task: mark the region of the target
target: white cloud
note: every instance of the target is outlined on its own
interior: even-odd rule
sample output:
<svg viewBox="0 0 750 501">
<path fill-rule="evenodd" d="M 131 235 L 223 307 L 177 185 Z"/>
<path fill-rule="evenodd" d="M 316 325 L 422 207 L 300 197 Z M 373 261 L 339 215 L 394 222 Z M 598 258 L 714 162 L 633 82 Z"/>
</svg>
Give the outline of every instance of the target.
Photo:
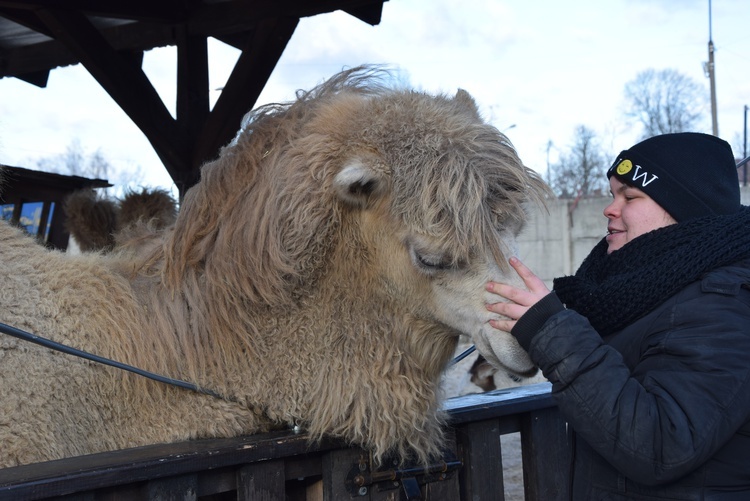
<svg viewBox="0 0 750 501">
<path fill-rule="evenodd" d="M 476 99 L 484 116 L 506 131 L 526 163 L 539 171 L 545 170 L 548 141 L 560 148 L 568 143 L 576 126 L 582 123 L 598 132 L 615 154 L 635 141 L 637 133 L 622 120 L 623 85 L 646 68 L 674 68 L 709 88 L 701 66 L 707 60 L 708 10 L 704 0 L 630 0 L 561 2 L 557 0 L 516 1 L 474 0 L 459 3 L 447 0 L 390 0 L 384 4 L 382 22 L 374 28 L 341 11 L 302 20 L 257 104 L 293 99 L 295 89 L 310 88 L 344 67 L 381 62 L 399 68 L 417 89 L 452 94 L 459 88 L 467 89 Z M 146 139 L 82 67 L 53 70 L 48 88 L 42 90 L 14 79 L 0 79 L 0 162 L 20 164 L 30 158 L 60 153 L 76 137 L 88 150 L 100 149 L 115 165 L 143 165 L 153 183 L 170 183 Z M 750 2 L 743 0 L 713 2 L 713 37 L 716 48 L 716 70 L 720 135 L 736 146 L 735 137 L 742 134 L 743 105 L 750 104 L 750 40 L 745 22 L 750 18 Z M 174 114 L 175 49 L 165 48 L 146 53 L 143 68 Z M 236 50 L 213 40 L 209 44 L 211 98 L 215 101 L 239 54 Z"/>
</svg>

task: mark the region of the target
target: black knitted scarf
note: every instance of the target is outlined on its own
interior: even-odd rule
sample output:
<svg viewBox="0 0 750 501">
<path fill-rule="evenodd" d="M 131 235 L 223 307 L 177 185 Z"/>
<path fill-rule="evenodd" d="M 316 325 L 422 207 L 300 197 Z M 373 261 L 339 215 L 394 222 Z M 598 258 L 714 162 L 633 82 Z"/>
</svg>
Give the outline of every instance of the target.
<svg viewBox="0 0 750 501">
<path fill-rule="evenodd" d="M 601 240 L 584 261 L 574 276 L 561 277 L 554 280 L 554 290 L 565 306 L 587 317 L 599 334 L 603 336 L 616 332 L 645 315 L 690 283 L 700 279 L 706 272 L 750 258 L 750 207 L 743 207 L 739 212 L 730 215 L 702 217 L 658 229 L 635 238 L 620 249 L 608 255 L 606 239 Z"/>
</svg>

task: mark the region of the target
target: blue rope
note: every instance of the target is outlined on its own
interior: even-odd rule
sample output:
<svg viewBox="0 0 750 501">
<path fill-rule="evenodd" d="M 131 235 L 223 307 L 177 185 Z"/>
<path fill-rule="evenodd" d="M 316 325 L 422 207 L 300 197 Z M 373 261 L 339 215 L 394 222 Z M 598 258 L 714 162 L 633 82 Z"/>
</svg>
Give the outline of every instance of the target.
<svg viewBox="0 0 750 501">
<path fill-rule="evenodd" d="M 475 345 L 473 345 L 457 356 L 449 363 L 448 367 L 452 367 L 475 351 L 476 349 Z"/>
<path fill-rule="evenodd" d="M 149 372 L 142 369 L 76 349 L 30 333 L 0 322 L 0 332 L 44 347 L 81 358 L 134 373 L 152 380 L 190 390 L 218 398 L 223 398 L 222 396 L 210 390 L 203 389 L 194 384 Z"/>
<path fill-rule="evenodd" d="M 128 371 L 155 381 L 179 387 L 218 398 L 223 399 L 225 398 L 214 391 L 203 389 L 194 384 L 160 375 L 126 364 L 102 357 L 55 342 L 0 322 L 0 332 L 53 350 L 123 370 Z M 449 363 L 449 367 L 453 366 L 468 356 L 477 349 L 473 344 L 472 346 L 457 356 Z"/>
</svg>

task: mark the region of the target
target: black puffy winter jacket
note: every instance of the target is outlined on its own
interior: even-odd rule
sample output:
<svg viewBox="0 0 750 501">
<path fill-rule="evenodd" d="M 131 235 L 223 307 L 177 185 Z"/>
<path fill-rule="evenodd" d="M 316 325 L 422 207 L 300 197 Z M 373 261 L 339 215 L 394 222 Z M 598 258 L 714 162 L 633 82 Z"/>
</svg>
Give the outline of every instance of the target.
<svg viewBox="0 0 750 501">
<path fill-rule="evenodd" d="M 513 332 L 552 384 L 552 391 L 560 410 L 575 432 L 571 494 L 573 500 L 750 500 L 750 266 L 746 263 L 718 269 L 680 291 L 631 325 L 603 339 L 582 315 L 565 308 L 553 292 L 534 306 L 518 322 Z"/>
</svg>

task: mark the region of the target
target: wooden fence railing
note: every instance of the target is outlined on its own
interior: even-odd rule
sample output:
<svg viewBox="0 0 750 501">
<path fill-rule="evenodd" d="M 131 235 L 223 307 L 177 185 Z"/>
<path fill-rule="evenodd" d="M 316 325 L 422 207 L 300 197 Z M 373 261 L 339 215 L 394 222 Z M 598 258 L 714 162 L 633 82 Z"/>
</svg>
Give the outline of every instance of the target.
<svg viewBox="0 0 750 501">
<path fill-rule="evenodd" d="M 10 468 L 0 469 L 0 500 L 28 500 L 60 498 L 67 501 L 130 500 L 189 500 L 318 501 L 359 500 L 368 501 L 420 499 L 434 501 L 470 501 L 505 500 L 500 436 L 520 431 L 525 499 L 551 501 L 567 498 L 568 465 L 566 428 L 550 398 L 548 383 L 534 385 L 450 399 L 445 403 L 450 416 L 450 446 L 444 458 L 429 467 L 389 464 L 374 469 L 366 452 L 333 439 L 310 444 L 305 435 L 287 431 L 229 439 L 198 440 L 174 444 L 150 446 Z"/>
</svg>

